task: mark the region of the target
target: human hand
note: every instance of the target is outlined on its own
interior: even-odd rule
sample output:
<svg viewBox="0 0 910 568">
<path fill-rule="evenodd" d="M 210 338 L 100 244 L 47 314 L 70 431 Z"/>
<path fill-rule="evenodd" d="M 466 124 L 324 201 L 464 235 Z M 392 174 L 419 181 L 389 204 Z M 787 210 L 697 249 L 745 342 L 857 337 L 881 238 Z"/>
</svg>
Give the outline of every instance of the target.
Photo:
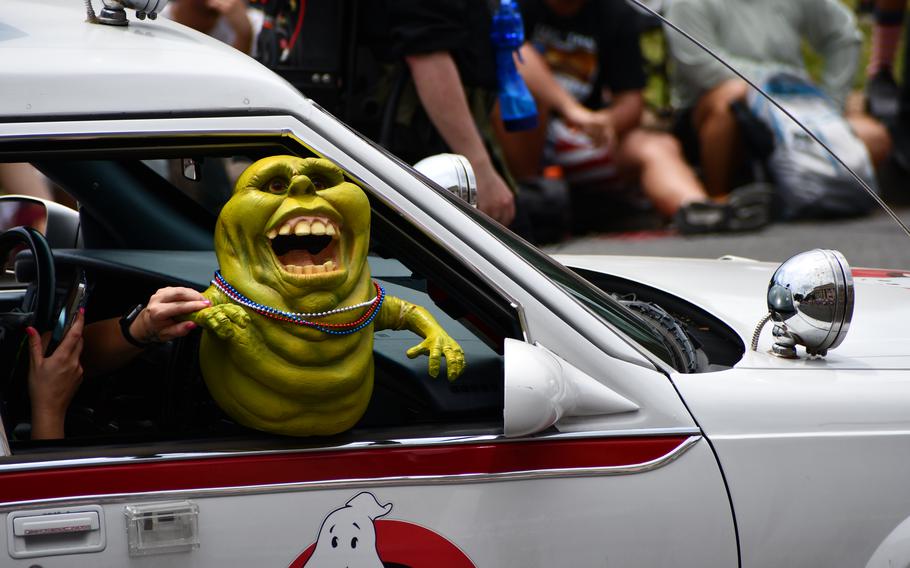
<svg viewBox="0 0 910 568">
<path fill-rule="evenodd" d="M 561 114 L 566 124 L 583 132 L 589 137 L 596 146 L 606 146 L 610 152 L 614 149 L 616 141 L 616 130 L 612 116 L 607 110 L 593 111 L 581 105 L 574 105 Z"/>
<path fill-rule="evenodd" d="M 32 415 L 32 439 L 45 439 L 62 438 L 64 434 L 64 420 L 67 409 L 83 377 L 83 371 L 80 360 L 83 344 L 84 311 L 80 309 L 71 326 L 51 356 L 45 357 L 44 353 L 50 340 L 50 333 L 39 335 L 36 329 L 32 327 L 27 328 L 30 362 L 28 383 Z"/>
<path fill-rule="evenodd" d="M 475 172 L 477 184 L 477 207 L 482 211 L 505 226 L 511 223 L 515 215 L 515 202 L 513 193 L 505 182 L 490 164 L 489 166 L 478 168 Z"/>
<path fill-rule="evenodd" d="M 186 335 L 196 327 L 196 322 L 186 321 L 183 317 L 211 306 L 211 302 L 196 290 L 180 287 L 165 287 L 155 292 L 151 297 L 147 305 L 133 322 L 130 328 L 130 334 L 139 341 L 147 343 L 168 341 Z"/>
</svg>

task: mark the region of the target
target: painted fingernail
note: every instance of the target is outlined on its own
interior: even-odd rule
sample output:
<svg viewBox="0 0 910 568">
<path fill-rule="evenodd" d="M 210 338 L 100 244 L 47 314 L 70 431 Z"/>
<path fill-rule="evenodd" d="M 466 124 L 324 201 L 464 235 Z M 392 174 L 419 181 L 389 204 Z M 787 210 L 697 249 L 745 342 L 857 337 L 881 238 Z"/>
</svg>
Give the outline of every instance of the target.
<svg viewBox="0 0 910 568">
<path fill-rule="evenodd" d="M 85 309 L 84 307 L 80 307 L 79 309 L 79 313 L 84 315 L 85 311 Z"/>
<path fill-rule="evenodd" d="M 207 299 L 202 301 L 207 305 L 212 305 L 212 302 L 209 300 Z"/>
<path fill-rule="evenodd" d="M 194 322 L 188 322 L 188 324 L 186 327 L 187 330 L 191 330 L 196 328 L 197 326 L 198 325 Z"/>
<path fill-rule="evenodd" d="M 31 336 L 36 335 L 37 333 L 36 329 L 30 326 L 26 327 L 26 333 Z"/>
</svg>

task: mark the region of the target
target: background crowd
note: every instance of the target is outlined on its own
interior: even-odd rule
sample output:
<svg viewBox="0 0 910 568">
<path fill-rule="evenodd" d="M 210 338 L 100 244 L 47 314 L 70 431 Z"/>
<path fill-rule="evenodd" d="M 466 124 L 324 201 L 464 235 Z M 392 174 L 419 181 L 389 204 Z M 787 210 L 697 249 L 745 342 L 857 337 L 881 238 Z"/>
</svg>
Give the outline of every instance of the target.
<svg viewBox="0 0 910 568">
<path fill-rule="evenodd" d="M 501 83 L 490 27 L 501 0 L 373 0 L 359 3 L 355 42 L 371 52 L 367 85 L 358 84 L 381 109 L 381 120 L 358 122 L 351 113 L 339 112 L 359 129 L 411 164 L 433 153 L 452 152 L 467 156 L 476 174 L 479 209 L 533 241 L 550 242 L 586 232 L 628 229 L 637 219 L 648 218 L 684 234 L 756 230 L 772 222 L 799 218 L 862 215 L 871 208 L 857 188 L 853 199 L 826 189 L 844 172 L 811 170 L 794 134 L 782 132 L 771 111 L 764 111 L 746 82 L 680 34 L 667 28 L 649 32 L 645 42 L 664 45 L 666 61 L 647 61 L 642 54 L 642 31 L 655 28 L 655 19 L 625 0 L 516 0 L 523 18 L 525 42 L 515 51 L 515 64 L 537 107 L 536 126 L 514 132 L 504 127 L 496 97 Z M 864 0 L 857 5 L 841 0 L 653 0 L 647 3 L 700 40 L 753 81 L 785 96 L 811 97 L 823 131 L 830 124 L 856 139 L 856 146 L 837 146 L 860 171 L 873 188 L 877 188 L 874 170 L 889 161 L 910 169 L 910 86 L 897 75 L 906 0 Z M 172 0 L 163 15 L 217 38 L 275 67 L 288 56 L 286 41 L 279 58 L 268 54 L 262 5 L 246 0 Z M 25 164 L 0 164 L 0 189 L 51 198 L 50 185 Z M 655 98 L 648 81 L 656 74 L 671 95 L 658 109 L 644 101 Z M 856 100 L 856 78 L 865 64 L 866 96 Z M 865 40 L 858 24 L 857 12 L 873 22 Z M 286 0 L 302 17 L 305 4 Z"/>
</svg>

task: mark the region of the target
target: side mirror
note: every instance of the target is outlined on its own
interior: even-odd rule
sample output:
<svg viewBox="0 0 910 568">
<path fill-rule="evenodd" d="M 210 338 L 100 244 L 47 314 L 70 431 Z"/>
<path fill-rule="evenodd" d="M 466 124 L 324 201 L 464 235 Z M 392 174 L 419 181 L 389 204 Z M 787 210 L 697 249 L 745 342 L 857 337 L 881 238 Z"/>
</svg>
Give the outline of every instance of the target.
<svg viewBox="0 0 910 568">
<path fill-rule="evenodd" d="M 505 341 L 505 370 L 504 435 L 508 437 L 524 436 L 542 431 L 552 426 L 563 418 L 577 416 L 594 416 L 638 411 L 640 407 L 578 369 L 543 347 L 508 338 Z"/>
<path fill-rule="evenodd" d="M 470 162 L 463 155 L 443 153 L 428 157 L 415 164 L 414 168 L 444 188 L 471 205 L 476 207 L 476 179 Z"/>
<path fill-rule="evenodd" d="M 34 228 L 43 234 L 52 248 L 75 248 L 78 243 L 80 220 L 78 212 L 55 202 L 28 196 L 16 195 L 0 196 L 0 233 L 20 225 Z"/>
</svg>

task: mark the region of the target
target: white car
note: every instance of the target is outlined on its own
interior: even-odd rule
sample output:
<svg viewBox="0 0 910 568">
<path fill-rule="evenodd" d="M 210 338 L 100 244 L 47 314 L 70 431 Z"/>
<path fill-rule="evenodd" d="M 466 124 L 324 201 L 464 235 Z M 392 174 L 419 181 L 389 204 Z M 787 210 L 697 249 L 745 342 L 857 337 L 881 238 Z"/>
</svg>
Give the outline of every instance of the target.
<svg viewBox="0 0 910 568">
<path fill-rule="evenodd" d="M 0 162 L 31 162 L 78 203 L 78 211 L 18 198 L 0 198 L 0 215 L 7 225 L 42 223 L 53 256 L 30 231 L 15 229 L 0 238 L 3 246 L 29 234 L 36 250 L 16 256 L 17 283 L 8 276 L 0 293 L 0 370 L 0 567 L 182 566 L 639 567 L 889 567 L 910 565 L 910 343 L 910 271 L 851 271 L 837 253 L 816 250 L 779 266 L 745 259 L 689 260 L 584 256 L 551 259 L 349 129 L 259 64 L 214 40 L 168 21 L 132 21 L 125 27 L 88 24 L 80 1 L 7 0 L 0 5 Z M 426 361 L 403 356 L 415 339 L 406 332 L 377 332 L 375 342 L 376 383 L 368 413 L 351 431 L 330 437 L 292 438 L 251 431 L 232 423 L 213 403 L 198 375 L 198 334 L 152 349 L 123 370 L 86 378 L 68 413 L 66 440 L 31 441 L 25 370 L 29 360 L 17 352 L 23 308 L 49 329 L 70 289 L 85 280 L 88 321 L 118 317 L 164 284 L 206 288 L 217 265 L 212 248 L 212 228 L 236 171 L 254 159 L 275 154 L 325 157 L 367 192 L 373 213 L 371 272 L 392 294 L 426 306 L 466 351 L 464 375 L 453 383 L 426 377 Z M 769 311 L 769 296 L 778 320 L 753 333 Z M 40 220 L 22 214 L 37 203 Z"/>
</svg>

